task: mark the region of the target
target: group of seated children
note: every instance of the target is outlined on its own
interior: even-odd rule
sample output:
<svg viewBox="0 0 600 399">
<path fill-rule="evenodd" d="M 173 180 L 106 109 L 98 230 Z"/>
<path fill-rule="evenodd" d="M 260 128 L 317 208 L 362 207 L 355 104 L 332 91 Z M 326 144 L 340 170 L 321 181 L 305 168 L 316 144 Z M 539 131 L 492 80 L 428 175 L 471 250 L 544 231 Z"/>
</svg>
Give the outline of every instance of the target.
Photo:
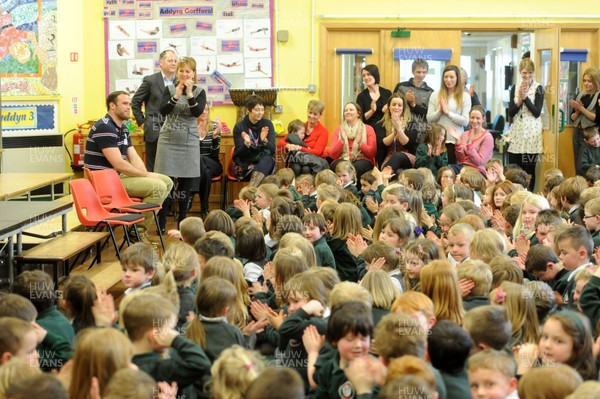
<svg viewBox="0 0 600 399">
<path fill-rule="evenodd" d="M 245 187 L 228 211 L 214 210 L 204 220 L 191 216 L 180 223 L 181 241 L 170 245 L 160 260 L 148 245 L 137 243 L 125 250 L 121 259 L 125 294 L 116 311 L 113 298 L 83 275 L 70 276 L 58 296 L 48 274 L 28 270 L 16 278 L 9 294 L 0 297 L 0 394 L 7 398 L 35 397 L 70 398 L 306 398 L 587 398 L 600 396 L 597 365 L 598 346 L 594 343 L 600 318 L 600 270 L 595 266 L 600 237 L 600 190 L 593 176 L 564 178 L 558 169 L 546 172 L 543 196 L 526 191 L 529 176 L 518 168 L 492 160 L 486 164 L 487 179 L 478 170 L 464 166 L 457 177 L 450 167 L 440 167 L 435 176 L 429 167 L 403 171 L 397 179 L 391 169 L 374 170 L 357 177 L 350 162 L 339 162 L 336 170 L 296 176 L 291 169 L 282 169 L 257 187 Z M 354 185 L 360 179 L 361 191 Z"/>
</svg>

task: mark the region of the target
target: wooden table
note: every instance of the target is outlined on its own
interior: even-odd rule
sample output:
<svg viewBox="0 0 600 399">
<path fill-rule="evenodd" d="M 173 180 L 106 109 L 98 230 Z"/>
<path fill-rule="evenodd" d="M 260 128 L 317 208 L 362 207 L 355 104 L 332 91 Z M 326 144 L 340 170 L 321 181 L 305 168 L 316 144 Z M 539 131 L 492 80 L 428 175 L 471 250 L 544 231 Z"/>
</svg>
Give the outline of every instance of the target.
<svg viewBox="0 0 600 399">
<path fill-rule="evenodd" d="M 37 189 L 49 186 L 51 187 L 51 200 L 55 199 L 54 185 L 66 182 L 74 175 L 71 173 L 62 172 L 64 173 L 0 173 L 0 200 L 5 201 L 9 199 L 26 195 L 28 200 L 31 200 L 31 192 Z"/>
<path fill-rule="evenodd" d="M 58 216 L 62 216 L 62 233 L 66 233 L 66 214 L 72 209 L 72 202 L 58 201 L 41 201 L 37 202 L 23 201 L 5 201 L 0 203 L 0 240 L 7 239 L 7 247 L 9 271 L 9 282 L 12 283 L 14 275 L 13 267 L 14 255 L 14 237 L 17 236 L 17 254 L 22 254 L 22 234 L 24 230 Z"/>
</svg>

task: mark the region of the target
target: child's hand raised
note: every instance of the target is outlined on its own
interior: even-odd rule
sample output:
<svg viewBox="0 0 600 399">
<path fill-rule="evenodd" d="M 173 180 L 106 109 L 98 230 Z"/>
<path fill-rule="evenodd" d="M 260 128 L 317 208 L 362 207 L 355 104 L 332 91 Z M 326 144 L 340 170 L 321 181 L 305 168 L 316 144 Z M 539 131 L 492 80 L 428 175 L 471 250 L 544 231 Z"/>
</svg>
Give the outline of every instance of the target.
<svg viewBox="0 0 600 399">
<path fill-rule="evenodd" d="M 379 203 L 372 198 L 374 197 L 368 196 L 367 196 L 365 200 L 365 203 L 367 210 L 374 214 L 378 212 L 379 208 Z"/>
<path fill-rule="evenodd" d="M 274 264 L 270 261 L 266 263 L 263 269 L 263 273 L 262 273 L 265 280 L 267 280 L 271 281 L 273 278 L 274 272 L 273 265 Z"/>
<path fill-rule="evenodd" d="M 178 387 L 176 382 L 174 380 L 169 386 L 168 382 L 160 381 L 162 382 L 157 382 L 157 386 L 158 394 L 156 395 L 156 399 L 176 399 L 177 397 Z"/>
<path fill-rule="evenodd" d="M 150 340 L 154 347 L 154 348 L 159 350 L 162 349 L 170 348 L 175 338 L 179 335 L 177 331 L 167 326 L 160 326 L 154 328 Z"/>
<path fill-rule="evenodd" d="M 371 226 L 367 226 L 367 227 L 362 229 L 362 236 L 365 240 L 370 241 L 374 240 L 373 239 L 373 233 L 374 231 L 372 227 Z"/>
<path fill-rule="evenodd" d="M 423 209 L 421 213 L 421 218 L 424 224 L 429 228 L 433 227 L 433 226 L 435 223 L 435 218 L 433 215 L 429 215 L 426 210 Z"/>
<path fill-rule="evenodd" d="M 348 237 L 346 243 L 349 251 L 353 256 L 358 257 L 367 247 L 366 243 L 362 236 L 358 235 L 348 234 Z"/>
<path fill-rule="evenodd" d="M 97 299 L 92 308 L 92 312 L 95 320 L 96 326 L 103 327 L 110 327 L 117 321 L 118 315 L 115 308 L 114 299 L 112 295 L 105 293 L 107 291 L 97 286 Z"/>
<path fill-rule="evenodd" d="M 41 344 L 43 340 L 44 340 L 46 336 L 48 331 L 46 330 L 37 323 L 34 321 L 32 321 L 31 324 L 34 328 L 35 334 L 36 332 L 36 337 L 38 344 Z"/>
<path fill-rule="evenodd" d="M 274 313 L 274 311 L 266 304 L 262 302 L 258 301 L 252 301 L 250 307 L 250 311 L 255 320 L 267 320 L 270 313 Z"/>
<path fill-rule="evenodd" d="M 325 336 L 320 335 L 317 329 L 314 325 L 310 325 L 305 328 L 302 339 L 305 349 L 308 353 L 318 353 L 325 341 Z"/>
<path fill-rule="evenodd" d="M 242 331 L 245 336 L 249 336 L 255 334 L 260 333 L 265 330 L 263 329 L 270 323 L 265 319 L 257 321 L 252 321 L 246 325 Z"/>
<path fill-rule="evenodd" d="M 233 201 L 233 203 L 234 207 L 244 214 L 244 216 L 250 216 L 250 210 L 251 206 L 250 201 L 247 200 L 237 199 Z"/>
<path fill-rule="evenodd" d="M 539 352 L 538 345 L 534 343 L 525 343 L 525 344 L 513 347 L 513 355 L 517 364 L 517 375 L 523 375 L 533 367 L 535 363 L 539 356 Z"/>
<path fill-rule="evenodd" d="M 386 263 L 386 261 L 384 257 L 380 257 L 380 258 L 375 259 L 371 262 L 369 266 L 369 270 L 384 270 L 384 267 Z"/>
<path fill-rule="evenodd" d="M 286 317 L 284 314 L 283 310 L 281 310 L 277 313 L 273 311 L 267 315 L 268 322 L 276 329 L 278 329 L 281 325 L 285 319 Z"/>
<path fill-rule="evenodd" d="M 475 286 L 475 283 L 470 279 L 460 279 L 459 282 L 459 286 L 461 291 L 461 295 L 463 299 L 469 296 Z"/>
<path fill-rule="evenodd" d="M 520 258 L 524 261 L 526 259 L 530 246 L 530 242 L 526 237 L 524 234 L 520 234 L 514 241 L 514 245 Z"/>
<path fill-rule="evenodd" d="M 484 219 L 489 220 L 491 219 L 493 215 L 493 211 L 490 205 L 482 205 L 480 208 L 480 214 Z"/>
<path fill-rule="evenodd" d="M 181 239 L 182 238 L 181 233 L 179 230 L 174 229 L 170 229 L 169 231 L 168 229 L 167 236 L 169 237 L 177 239 Z"/>
<path fill-rule="evenodd" d="M 324 307 L 322 303 L 316 300 L 313 299 L 303 306 L 302 305 L 302 309 L 309 315 L 312 315 L 318 317 L 322 317 L 324 312 Z"/>
</svg>

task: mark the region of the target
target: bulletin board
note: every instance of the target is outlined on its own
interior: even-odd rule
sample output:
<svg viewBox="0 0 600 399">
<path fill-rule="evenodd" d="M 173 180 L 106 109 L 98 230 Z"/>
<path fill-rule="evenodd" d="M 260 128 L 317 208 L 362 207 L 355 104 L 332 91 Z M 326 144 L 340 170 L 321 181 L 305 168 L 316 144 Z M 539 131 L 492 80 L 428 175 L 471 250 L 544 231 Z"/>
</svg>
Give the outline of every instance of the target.
<svg viewBox="0 0 600 399">
<path fill-rule="evenodd" d="M 143 77 L 159 71 L 158 57 L 161 52 L 168 49 L 175 51 L 178 57 L 191 56 L 196 60 L 198 84 L 205 89 L 208 101 L 215 105 L 233 104 L 227 88 L 271 88 L 273 83 L 273 47 L 272 0 L 109 0 L 105 0 L 104 14 L 105 20 L 106 87 L 107 93 L 116 90 L 125 90 L 133 95 L 142 82 Z"/>
</svg>

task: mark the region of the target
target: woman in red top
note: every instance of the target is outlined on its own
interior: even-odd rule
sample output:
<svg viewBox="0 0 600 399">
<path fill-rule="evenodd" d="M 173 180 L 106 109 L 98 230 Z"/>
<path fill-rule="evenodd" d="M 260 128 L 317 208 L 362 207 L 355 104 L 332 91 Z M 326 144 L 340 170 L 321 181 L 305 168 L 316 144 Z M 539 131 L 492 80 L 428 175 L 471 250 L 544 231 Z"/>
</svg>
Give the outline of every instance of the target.
<svg viewBox="0 0 600 399">
<path fill-rule="evenodd" d="M 449 128 L 447 133 L 456 139 L 456 151 L 457 165 L 451 165 L 457 175 L 464 165 L 471 166 L 477 169 L 485 176 L 486 174 L 485 163 L 489 161 L 492 157 L 493 153 L 494 140 L 491 134 L 482 126 L 485 122 L 485 113 L 484 108 L 478 105 L 471 108 L 469 115 L 470 130 L 460 135 L 453 129 Z"/>
<path fill-rule="evenodd" d="M 338 162 L 342 160 L 347 160 L 352 163 L 356 171 L 357 189 L 360 189 L 360 178 L 364 173 L 373 169 L 374 163 L 374 159 L 377 149 L 376 138 L 375 133 L 372 127 L 363 123 L 361 119 L 362 111 L 359 105 L 353 102 L 348 102 L 344 108 L 344 119 L 341 125 L 334 130 L 329 150 L 329 155 L 334 161 L 331 165 L 331 169 L 335 171 Z"/>
<path fill-rule="evenodd" d="M 315 175 L 322 170 L 329 168 L 329 164 L 322 156 L 328 141 L 328 131 L 319 121 L 324 109 L 324 104 L 317 100 L 311 100 L 308 104 L 306 128 L 305 135 L 303 140 L 304 146 L 288 142 L 288 135 L 278 141 L 278 145 L 279 149 L 288 152 L 289 167 L 294 170 L 296 176 L 303 174 L 311 174 Z"/>
</svg>

